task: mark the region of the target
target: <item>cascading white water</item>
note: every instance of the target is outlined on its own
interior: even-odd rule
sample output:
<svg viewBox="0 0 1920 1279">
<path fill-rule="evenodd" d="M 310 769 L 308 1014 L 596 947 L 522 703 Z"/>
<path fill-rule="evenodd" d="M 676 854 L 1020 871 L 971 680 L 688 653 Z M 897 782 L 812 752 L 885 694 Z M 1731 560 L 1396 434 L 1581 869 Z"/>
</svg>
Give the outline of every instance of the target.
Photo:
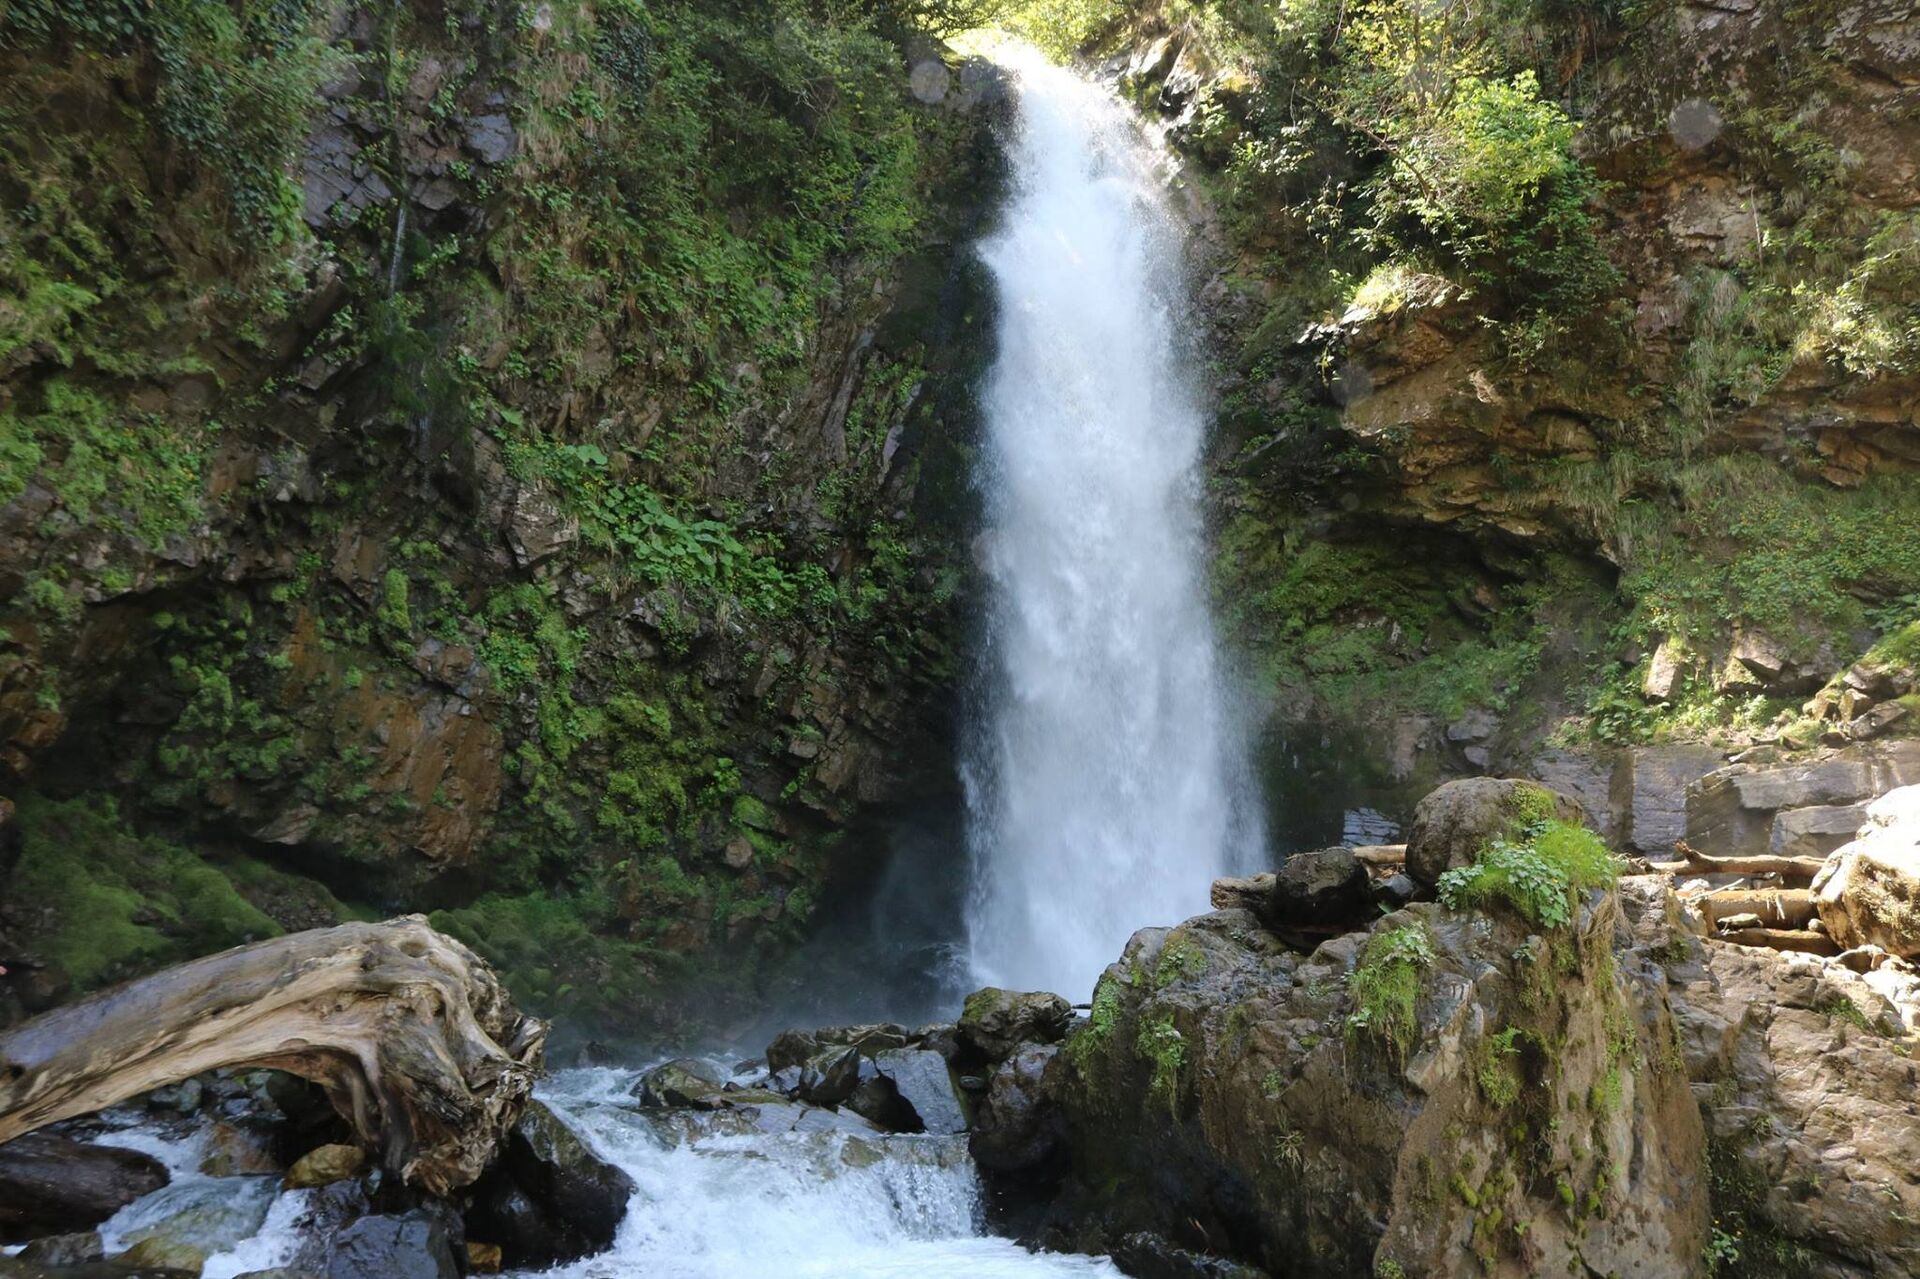
<svg viewBox="0 0 1920 1279">
<path fill-rule="evenodd" d="M 1244 757 L 1227 711 L 1203 586 L 1197 467 L 1206 423 L 1183 335 L 1183 226 L 1167 202 L 1163 160 L 1114 96 L 1034 55 L 1012 55 L 1021 121 L 1011 156 L 1016 189 L 1001 230 L 982 247 L 999 296 L 998 353 L 983 396 L 991 448 L 984 472 L 990 529 L 980 548 L 992 584 L 986 712 L 974 728 L 966 759 L 974 881 L 968 920 L 972 974 L 979 982 L 1084 996 L 1136 927 L 1178 921 L 1206 908 L 1210 879 L 1237 868 L 1256 841 L 1238 804 Z"/>
</svg>

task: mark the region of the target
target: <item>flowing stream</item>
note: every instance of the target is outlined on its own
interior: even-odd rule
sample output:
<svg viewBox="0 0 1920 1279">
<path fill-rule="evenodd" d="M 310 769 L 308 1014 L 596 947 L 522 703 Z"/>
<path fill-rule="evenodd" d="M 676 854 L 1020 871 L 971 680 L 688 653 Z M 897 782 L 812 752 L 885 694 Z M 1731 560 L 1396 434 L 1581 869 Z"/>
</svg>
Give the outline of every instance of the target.
<svg viewBox="0 0 1920 1279">
<path fill-rule="evenodd" d="M 1019 84 L 1020 124 L 1011 155 L 1016 189 L 1001 230 L 982 247 L 999 294 L 998 353 L 983 396 L 991 444 L 983 475 L 990 527 L 979 549 L 992 583 L 984 711 L 965 754 L 974 878 L 968 921 L 972 975 L 981 984 L 1055 991 L 1081 1000 L 1138 926 L 1174 923 L 1206 909 L 1210 879 L 1241 867 L 1256 842 L 1244 804 L 1244 754 L 1225 700 L 1203 583 L 1198 470 L 1206 422 L 1185 337 L 1183 226 L 1167 200 L 1166 162 L 1118 98 L 1070 72 L 1017 52 L 1006 59 Z"/>
</svg>

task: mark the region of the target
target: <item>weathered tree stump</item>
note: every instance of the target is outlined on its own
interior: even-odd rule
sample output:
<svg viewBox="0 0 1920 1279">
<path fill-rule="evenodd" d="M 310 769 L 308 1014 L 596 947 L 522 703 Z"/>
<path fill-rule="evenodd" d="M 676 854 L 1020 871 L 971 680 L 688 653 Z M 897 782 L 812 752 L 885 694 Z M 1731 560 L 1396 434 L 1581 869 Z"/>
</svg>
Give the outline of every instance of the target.
<svg viewBox="0 0 1920 1279">
<path fill-rule="evenodd" d="M 280 1069 L 315 1082 L 389 1169 L 430 1192 L 443 1195 L 472 1183 L 486 1168 L 522 1110 L 539 1069 L 547 1025 L 519 1012 L 491 969 L 463 945 L 437 932 L 419 915 L 306 931 L 225 951 L 97 993 L 0 1034 L 0 1142 L 209 1070 L 236 1066 Z"/>
</svg>

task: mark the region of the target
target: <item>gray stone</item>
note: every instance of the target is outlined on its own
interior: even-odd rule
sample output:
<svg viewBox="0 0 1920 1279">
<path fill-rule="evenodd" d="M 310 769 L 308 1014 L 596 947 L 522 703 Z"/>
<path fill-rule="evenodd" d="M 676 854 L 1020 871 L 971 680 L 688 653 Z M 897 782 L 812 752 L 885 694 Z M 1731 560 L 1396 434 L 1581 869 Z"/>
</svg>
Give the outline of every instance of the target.
<svg viewBox="0 0 1920 1279">
<path fill-rule="evenodd" d="M 19 1240 L 38 1235 L 86 1230 L 99 1224 L 126 1205 L 168 1184 L 167 1170 L 153 1157 L 134 1151 L 85 1143 L 39 1131 L 0 1146 L 0 1241 Z"/>
<path fill-rule="evenodd" d="M 1778 811 L 1773 821 L 1769 850 L 1773 855 L 1822 858 L 1850 839 L 1866 819 L 1867 806 L 1863 804 L 1816 806 Z"/>
<path fill-rule="evenodd" d="M 813 1058 L 803 1067 L 797 1093 L 801 1100 L 817 1105 L 836 1105 L 847 1100 L 861 1081 L 863 1058 L 856 1047 L 829 1048 Z"/>
<path fill-rule="evenodd" d="M 1025 1045 L 997 1067 L 987 1084 L 987 1095 L 969 1139 L 969 1149 L 980 1166 L 991 1171 L 1007 1173 L 1028 1171 L 1054 1158 L 1059 1151 L 1063 1134 L 1059 1116 L 1043 1086 L 1047 1069 L 1060 1050 L 1058 1045 Z"/>
<path fill-rule="evenodd" d="M 1370 898 L 1367 872 L 1348 846 L 1335 847 L 1292 855 L 1276 873 L 1269 910 L 1272 922 L 1283 925 L 1351 919 L 1367 911 Z"/>
<path fill-rule="evenodd" d="M 467 148 L 484 163 L 499 164 L 506 162 L 513 154 L 517 138 L 511 122 L 505 114 L 485 114 L 470 118 L 466 123 L 464 135 Z"/>
<path fill-rule="evenodd" d="M 656 1107 L 687 1106 L 710 1108 L 717 1104 L 726 1081 L 719 1069 L 707 1062 L 684 1057 L 654 1067 L 645 1072 L 635 1086 L 634 1093 L 642 1105 Z"/>
<path fill-rule="evenodd" d="M 610 1246 L 637 1187 L 626 1173 L 600 1159 L 544 1104 L 533 1100 L 510 1135 L 500 1158 L 476 1186 L 468 1221 L 477 1236 L 502 1245 L 509 1266 L 543 1266 L 599 1252 Z"/>
<path fill-rule="evenodd" d="M 989 987 L 967 997 L 957 1028 L 959 1040 L 992 1062 L 1003 1060 L 1024 1042 L 1051 1043 L 1062 1039 L 1074 1021 L 1071 1006 L 1060 996 L 1046 992 L 1019 992 Z"/>
<path fill-rule="evenodd" d="M 445 1221 L 437 1214 L 418 1209 L 407 1214 L 366 1216 L 336 1232 L 327 1270 L 328 1279 L 458 1279 L 453 1244 Z"/>
<path fill-rule="evenodd" d="M 952 1077 L 946 1062 L 938 1053 L 922 1049 L 900 1049 L 879 1053 L 873 1062 L 881 1075 L 891 1081 L 898 1095 L 912 1110 L 922 1130 L 939 1135 L 950 1135 L 965 1132 L 968 1126 L 966 1113 L 957 1096 Z"/>
<path fill-rule="evenodd" d="M 1711 747 L 1690 745 L 1635 747 L 1617 757 L 1612 780 L 1611 805 L 1622 817 L 1621 841 L 1642 854 L 1664 858 L 1672 855 L 1674 842 L 1688 835 L 1687 804 L 1689 787 L 1700 778 L 1725 765 L 1723 753 Z"/>
</svg>

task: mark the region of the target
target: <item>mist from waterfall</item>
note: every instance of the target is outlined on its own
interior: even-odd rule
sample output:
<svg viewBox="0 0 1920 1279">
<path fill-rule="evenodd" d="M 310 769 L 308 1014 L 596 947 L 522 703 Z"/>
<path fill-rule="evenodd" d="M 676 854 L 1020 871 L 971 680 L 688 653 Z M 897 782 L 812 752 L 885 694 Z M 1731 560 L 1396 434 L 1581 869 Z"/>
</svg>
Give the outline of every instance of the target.
<svg viewBox="0 0 1920 1279">
<path fill-rule="evenodd" d="M 1177 922 L 1207 908 L 1210 879 L 1248 866 L 1259 843 L 1241 737 L 1229 711 L 1205 595 L 1199 466 L 1207 419 L 1195 381 L 1185 297 L 1184 226 L 1167 200 L 1167 165 L 1122 103 L 1101 88 L 1032 54 L 1004 58 L 1018 85 L 1018 132 L 1010 147 L 1015 190 L 1001 228 L 980 250 L 998 289 L 998 351 L 983 394 L 989 441 L 980 467 L 989 525 L 977 549 L 990 580 L 986 664 L 964 754 L 973 878 L 968 908 L 969 959 L 975 981 L 1084 998 L 1136 927 Z"/>
</svg>

